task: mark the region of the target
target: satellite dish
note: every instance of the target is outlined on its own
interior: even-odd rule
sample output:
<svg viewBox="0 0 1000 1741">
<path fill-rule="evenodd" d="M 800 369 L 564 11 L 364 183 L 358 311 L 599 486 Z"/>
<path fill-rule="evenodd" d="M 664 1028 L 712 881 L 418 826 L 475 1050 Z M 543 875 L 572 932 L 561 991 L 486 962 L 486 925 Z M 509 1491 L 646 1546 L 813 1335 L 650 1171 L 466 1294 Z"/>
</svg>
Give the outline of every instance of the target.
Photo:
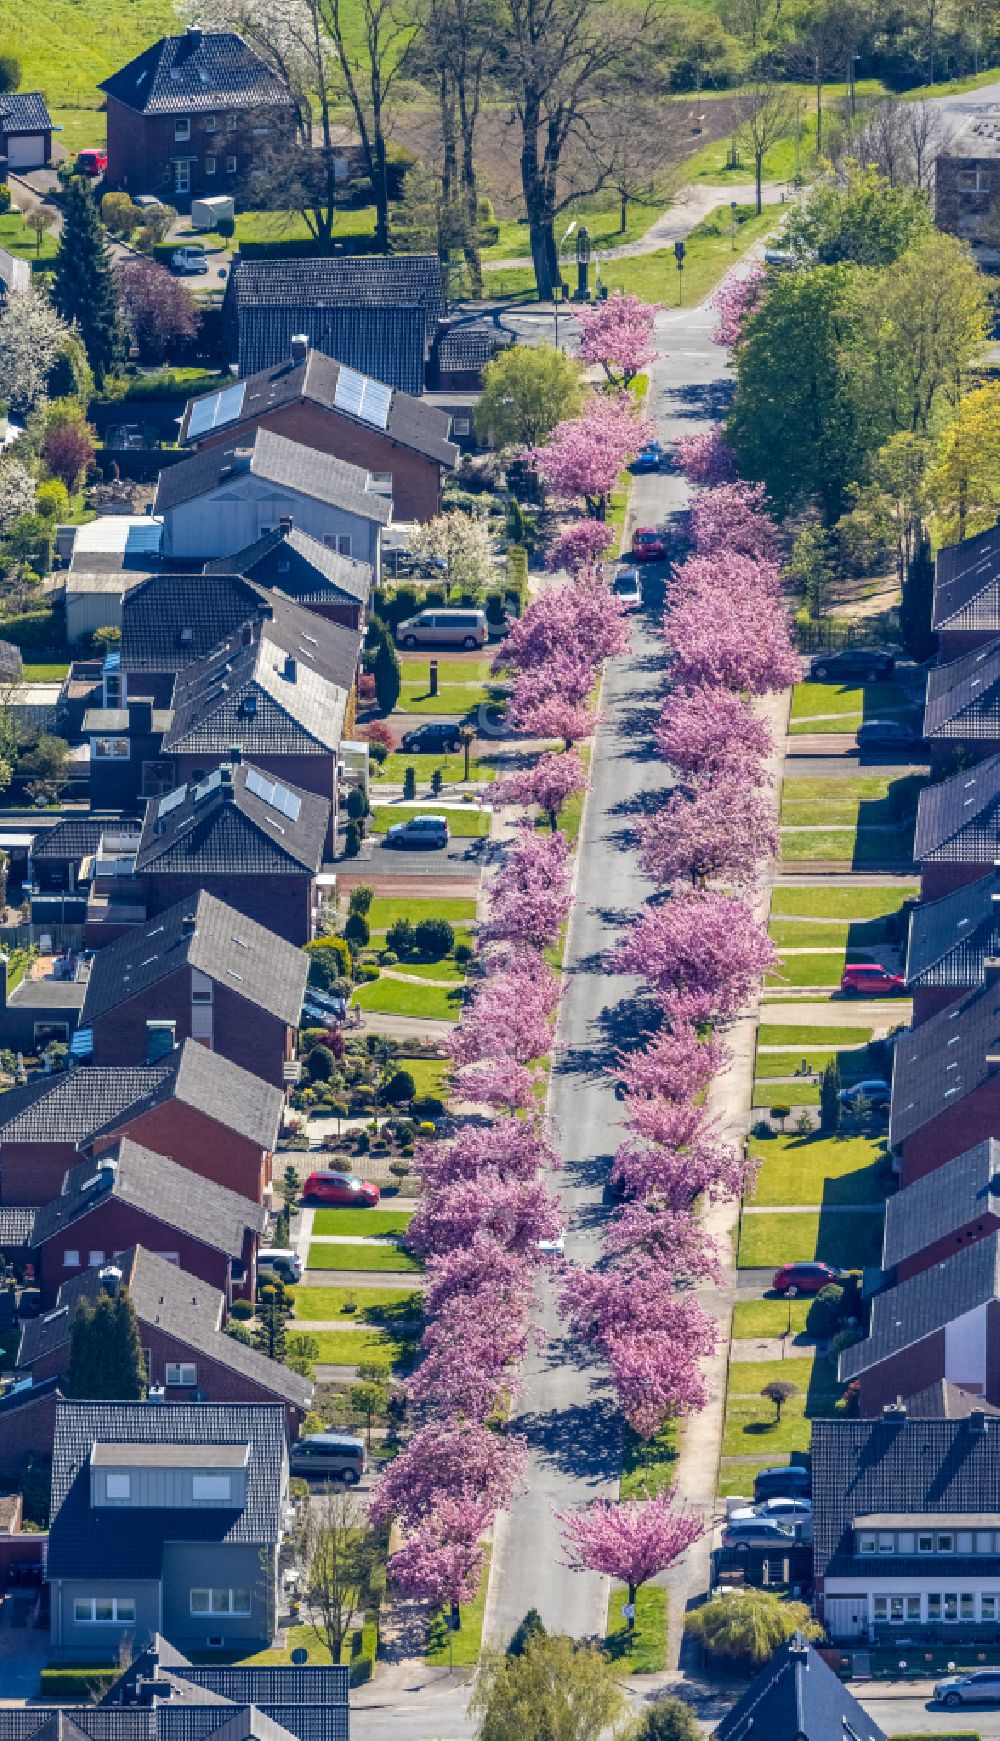
<svg viewBox="0 0 1000 1741">
<path fill-rule="evenodd" d="M 290 1659 L 293 1665 L 298 1666 L 302 1666 L 308 1662 L 308 1650 L 302 1647 L 298 1647 L 292 1650 Z"/>
</svg>

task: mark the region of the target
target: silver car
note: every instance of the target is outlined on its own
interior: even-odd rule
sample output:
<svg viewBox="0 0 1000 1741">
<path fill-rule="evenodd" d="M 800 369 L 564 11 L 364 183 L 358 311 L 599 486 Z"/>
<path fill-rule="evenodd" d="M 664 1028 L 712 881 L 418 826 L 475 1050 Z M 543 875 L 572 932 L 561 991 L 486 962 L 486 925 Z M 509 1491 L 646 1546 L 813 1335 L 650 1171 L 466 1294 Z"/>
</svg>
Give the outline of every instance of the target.
<svg viewBox="0 0 1000 1741">
<path fill-rule="evenodd" d="M 983 1705 L 1000 1703 L 1000 1668 L 987 1668 L 966 1674 L 951 1676 L 935 1685 L 934 1699 L 952 1710 L 965 1705 Z"/>
</svg>

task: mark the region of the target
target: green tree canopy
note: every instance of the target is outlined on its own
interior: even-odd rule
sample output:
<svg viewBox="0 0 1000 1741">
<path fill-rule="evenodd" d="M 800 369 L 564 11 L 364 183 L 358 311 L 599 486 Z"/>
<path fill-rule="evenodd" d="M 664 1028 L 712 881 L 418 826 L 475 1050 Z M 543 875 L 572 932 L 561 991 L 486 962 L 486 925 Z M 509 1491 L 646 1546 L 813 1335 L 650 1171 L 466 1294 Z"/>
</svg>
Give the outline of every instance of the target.
<svg viewBox="0 0 1000 1741">
<path fill-rule="evenodd" d="M 701 1741 L 702 1730 L 689 1704 L 677 1697 L 668 1695 L 654 1703 L 645 1713 L 635 1731 L 633 1741 Z"/>
<path fill-rule="evenodd" d="M 544 442 L 558 423 L 576 415 L 582 406 L 578 364 L 548 343 L 533 345 L 515 345 L 492 360 L 484 372 L 484 388 L 474 416 L 477 434 L 498 448 L 513 446 L 536 446 Z"/>
<path fill-rule="evenodd" d="M 711 1655 L 739 1659 L 756 1667 L 766 1662 L 781 1645 L 798 1630 L 811 1640 L 822 1636 L 824 1630 L 812 1617 L 807 1604 L 787 1601 L 764 1589 L 747 1588 L 729 1592 L 692 1611 L 685 1619 L 685 1629 L 699 1639 Z"/>
<path fill-rule="evenodd" d="M 794 208 L 784 231 L 784 245 L 801 260 L 822 265 L 851 264 L 872 267 L 888 266 L 932 231 L 932 217 L 926 192 L 892 184 L 874 168 L 851 163 L 845 176 L 831 175 L 820 181 L 802 204 Z"/>
<path fill-rule="evenodd" d="M 101 387 L 106 376 L 124 355 L 125 343 L 112 269 L 103 230 L 92 194 L 82 177 L 73 177 L 69 182 L 63 207 L 63 228 L 54 268 L 52 298 L 55 308 L 65 321 L 78 327 L 97 386 Z"/>
<path fill-rule="evenodd" d="M 602 1653 L 564 1636 L 532 1636 L 521 1654 L 484 1653 L 469 1710 L 479 1717 L 478 1741 L 595 1741 L 622 1717 L 626 1705 L 614 1668 Z"/>
<path fill-rule="evenodd" d="M 140 1400 L 146 1395 L 147 1377 L 138 1324 L 131 1300 L 125 1292 L 119 1292 L 116 1297 L 103 1293 L 94 1306 L 83 1300 L 75 1313 L 71 1334 L 69 1367 L 67 1385 L 69 1395 L 80 1400 Z"/>
</svg>

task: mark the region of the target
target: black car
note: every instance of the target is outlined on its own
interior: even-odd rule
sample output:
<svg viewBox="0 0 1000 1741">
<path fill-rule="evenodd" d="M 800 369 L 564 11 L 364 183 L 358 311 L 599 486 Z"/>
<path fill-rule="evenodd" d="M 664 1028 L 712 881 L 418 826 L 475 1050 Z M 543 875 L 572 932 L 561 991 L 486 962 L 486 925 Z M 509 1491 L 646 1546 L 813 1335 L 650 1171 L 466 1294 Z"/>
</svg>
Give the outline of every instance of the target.
<svg viewBox="0 0 1000 1741">
<path fill-rule="evenodd" d="M 757 1503 L 774 1497 L 811 1498 L 811 1470 L 801 1465 L 767 1467 L 759 1470 L 754 1480 L 754 1499 Z"/>
<path fill-rule="evenodd" d="M 399 742 L 403 752 L 414 753 L 457 752 L 461 746 L 461 739 L 456 727 L 446 722 L 428 722 L 404 734 Z"/>
<path fill-rule="evenodd" d="M 894 655 L 883 650 L 850 647 L 833 652 L 816 655 L 810 662 L 809 674 L 811 678 L 820 680 L 849 678 L 874 681 L 891 676 L 895 667 Z"/>
</svg>

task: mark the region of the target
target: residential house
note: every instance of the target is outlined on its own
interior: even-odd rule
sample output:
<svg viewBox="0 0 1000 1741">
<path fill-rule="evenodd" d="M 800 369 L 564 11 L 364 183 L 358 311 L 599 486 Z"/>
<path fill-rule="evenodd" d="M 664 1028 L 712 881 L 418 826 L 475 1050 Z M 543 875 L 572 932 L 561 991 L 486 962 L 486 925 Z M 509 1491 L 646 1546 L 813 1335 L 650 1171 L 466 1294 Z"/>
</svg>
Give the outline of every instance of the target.
<svg viewBox="0 0 1000 1741">
<path fill-rule="evenodd" d="M 923 1176 L 888 1199 L 885 1212 L 883 1269 L 893 1282 L 903 1282 L 937 1264 L 980 1239 L 1000 1230 L 1000 1141 L 991 1137 Z"/>
<path fill-rule="evenodd" d="M 330 804 L 321 797 L 274 781 L 249 763 L 239 762 L 218 768 L 198 784 L 181 787 L 167 797 L 149 802 L 135 865 L 135 882 L 142 887 L 147 917 L 160 914 L 203 889 L 300 947 L 313 937 L 321 865 L 329 828 Z"/>
<path fill-rule="evenodd" d="M 1000 528 L 999 524 L 960 542 L 940 549 L 936 557 L 932 626 L 938 637 L 939 658 L 951 660 L 982 646 L 1000 634 Z"/>
<path fill-rule="evenodd" d="M 141 811 L 143 802 L 150 797 L 163 795 L 175 785 L 171 764 L 161 758 L 162 739 L 171 721 L 170 709 L 156 708 L 150 699 L 135 698 L 122 705 L 88 707 L 83 715 L 82 730 L 89 743 L 89 789 L 91 806 L 99 811 L 109 809 L 135 813 Z"/>
<path fill-rule="evenodd" d="M 1000 845 L 1000 755 L 996 755 L 926 788 L 920 793 L 913 851 L 914 860 L 921 865 L 922 898 L 931 900 L 981 878 L 997 858 Z"/>
<path fill-rule="evenodd" d="M 416 398 L 350 368 L 310 346 L 306 334 L 292 338 L 290 354 L 279 363 L 221 390 L 188 401 L 180 431 L 180 441 L 201 451 L 223 445 L 248 445 L 257 430 L 264 429 L 367 470 L 379 481 L 390 481 L 394 518 L 404 521 L 428 521 L 440 512 L 443 474 L 455 466 L 459 451 L 449 438 L 450 417 Z"/>
<path fill-rule="evenodd" d="M 923 1022 L 918 1029 L 903 1033 L 895 1046 L 890 1120 L 890 1143 L 901 1155 L 901 1182 L 906 1186 L 989 1137 L 1000 1127 L 1000 974 L 992 962 L 986 966 L 983 985 Z"/>
<path fill-rule="evenodd" d="M 114 1722 L 117 1741 L 169 1741 L 176 1733 L 169 1725 L 176 1706 L 182 1704 L 186 1711 L 207 1711 L 198 1698 L 211 1702 L 207 1709 L 217 1717 L 219 1705 L 243 1706 L 258 1712 L 298 1741 L 348 1741 L 349 1723 L 348 1692 L 349 1671 L 346 1665 L 232 1664 L 200 1663 L 196 1666 L 157 1633 L 144 1650 L 138 1651 L 98 1705 L 94 1741 L 107 1741 L 107 1724 Z M 0 1716 L 0 1741 L 34 1741 L 34 1733 L 7 1737 Z M 129 1726 L 129 1718 L 141 1718 L 147 1727 L 141 1730 Z M 73 1713 L 83 1717 L 83 1734 L 90 1736 L 85 1713 Z M 162 1736 L 158 1722 L 161 1712 L 166 1720 Z M 280 1734 L 269 1741 L 284 1741 Z M 113 1707 L 113 1720 L 107 1714 Z"/>
<path fill-rule="evenodd" d="M 193 198 L 229 194 L 245 199 L 248 184 L 265 169 L 269 155 L 294 141 L 297 123 L 296 109 L 288 87 L 238 34 L 190 28 L 179 36 L 165 36 L 99 85 L 107 100 L 107 186 L 137 195 L 151 194 L 183 211 Z"/>
<path fill-rule="evenodd" d="M 15 1487 L 21 1482 L 27 1467 L 37 1460 L 50 1458 L 54 1437 L 56 1408 L 61 1392 L 59 1380 L 54 1378 L 35 1385 L 19 1385 L 0 1396 L 0 1481 Z"/>
<path fill-rule="evenodd" d="M 99 1267 L 89 1267 L 61 1283 L 55 1308 L 23 1323 L 17 1357 L 18 1371 L 30 1373 L 33 1384 L 68 1373 L 73 1323 L 82 1304 L 92 1307 L 105 1295 L 128 1294 L 137 1317 L 149 1384 L 166 1402 L 279 1402 L 284 1409 L 289 1439 L 296 1438 L 312 1398 L 314 1385 L 284 1365 L 225 1334 L 227 1299 L 225 1293 L 143 1247 L 134 1245 Z"/>
<path fill-rule="evenodd" d="M 35 962 L 11 982 L 8 956 L 0 953 L 0 1047 L 32 1057 L 38 1057 L 47 1046 L 54 1042 L 68 1045 L 77 1027 L 87 988 L 85 964 L 64 959 L 58 963 L 58 971 L 44 971 L 42 962 Z"/>
<path fill-rule="evenodd" d="M 148 1023 L 170 1022 L 176 1040 L 193 1039 L 280 1089 L 295 1071 L 296 1034 L 309 970 L 303 951 L 202 889 L 191 901 L 183 901 L 130 931 L 95 955 L 86 987 L 80 1026 L 92 1036 L 92 1055 L 95 1065 L 140 1065 L 148 1054 Z"/>
<path fill-rule="evenodd" d="M 376 574 L 379 570 L 381 529 L 392 519 L 391 479 L 376 479 L 372 473 L 260 427 L 242 440 L 237 436 L 218 447 L 209 447 L 159 474 L 155 507 L 164 520 L 163 550 L 173 560 L 208 559 L 229 556 L 277 527 L 281 519 L 290 517 L 303 529 L 341 554 L 363 560 Z"/>
<path fill-rule="evenodd" d="M 163 1629 L 182 1646 L 199 1652 L 216 1648 L 249 1653 L 272 1643 L 277 1623 L 279 1554 L 289 1487 L 283 1408 L 279 1404 L 94 1402 L 60 1402 L 56 1416 L 47 1571 L 50 1592 L 52 1649 L 58 1658 L 91 1661 L 98 1655 L 114 1660 L 120 1649 Z"/>
<path fill-rule="evenodd" d="M 907 987 L 913 999 L 912 1027 L 916 1028 L 933 1015 L 958 1001 L 964 994 L 985 984 L 988 963 L 1000 957 L 1000 872 L 996 868 L 988 875 L 934 901 L 917 902 L 911 913 L 906 969 Z"/>
<path fill-rule="evenodd" d="M 45 167 L 50 163 L 53 124 L 42 92 L 7 92 L 0 96 L 0 158 L 6 159 L 6 170 L 20 173 Z"/>
<path fill-rule="evenodd" d="M 886 1741 L 885 1733 L 802 1634 L 797 1633 L 777 1650 L 713 1732 L 716 1741 L 797 1741 Z"/>
<path fill-rule="evenodd" d="M 58 1197 L 66 1174 L 82 1153 L 98 1158 L 124 1135 L 202 1176 L 260 1204 L 271 1182 L 271 1166 L 285 1104 L 282 1091 L 192 1039 L 156 1058 L 155 1053 L 174 1040 L 171 1023 L 148 1025 L 152 1061 L 140 1066 L 118 1067 L 88 1065 L 57 1075 L 36 1077 L 0 1097 L 0 1203 L 7 1205 L 43 1205 Z"/>
<path fill-rule="evenodd" d="M 431 372 L 438 402 L 450 400 L 455 403 L 460 425 L 470 423 L 471 419 L 463 415 L 462 399 L 469 395 L 474 405 L 482 388 L 485 368 L 498 354 L 514 342 L 513 336 L 487 319 L 472 321 L 463 316 L 453 326 L 443 322 L 438 330 Z M 454 430 L 455 437 L 471 435 L 471 428 L 460 427 Z"/>
<path fill-rule="evenodd" d="M 983 1409 L 958 1419 L 912 1418 L 904 1405 L 894 1405 L 873 1420 L 817 1419 L 812 1428 L 814 1586 L 820 1617 L 835 1641 L 870 1643 L 917 1652 L 924 1645 L 993 1646 L 1000 1617 L 1000 1420 Z"/>
<path fill-rule="evenodd" d="M 73 646 L 88 640 L 100 628 L 121 628 L 123 601 L 127 594 L 161 568 L 162 523 L 146 515 L 105 514 L 84 525 L 69 528 L 69 565 L 63 576 L 67 642 Z"/>
<path fill-rule="evenodd" d="M 957 139 L 936 154 L 934 166 L 935 220 L 939 228 L 957 236 L 973 248 L 983 248 L 992 259 L 1000 246 L 1000 167 L 995 142 L 980 123 L 974 127 L 964 129 Z"/>
<path fill-rule="evenodd" d="M 27 873 L 33 924 L 38 927 L 76 925 L 82 928 L 87 919 L 95 879 L 104 870 L 111 876 L 113 867 L 138 848 L 139 823 L 124 819 L 120 821 L 84 815 L 62 819 L 52 828 L 36 832 L 29 850 Z"/>
<path fill-rule="evenodd" d="M 940 1262 L 872 1298 L 869 1336 L 843 1351 L 839 1363 L 841 1381 L 857 1385 L 860 1414 L 866 1418 L 878 1413 L 884 1406 L 943 1379 L 1000 1404 L 1000 1236 L 995 1231 L 968 1244 Z"/>
<path fill-rule="evenodd" d="M 417 397 L 423 391 L 439 324 L 445 313 L 444 279 L 440 260 L 435 254 L 405 255 L 394 254 L 271 260 L 237 260 L 227 284 L 222 314 L 230 359 L 235 359 L 240 376 L 249 377 L 284 363 L 290 357 L 293 338 L 303 334 L 311 346 L 363 375 Z"/>
<path fill-rule="evenodd" d="M 35 1209 L 0 1208 L 0 1243 L 21 1269 L 29 1260 L 45 1305 L 53 1306 L 62 1283 L 86 1268 L 99 1267 L 126 1248 L 139 1245 L 221 1292 L 226 1300 L 255 1297 L 257 1247 L 267 1221 L 266 1209 L 243 1196 L 126 1137 L 115 1142 L 92 1160 L 78 1161 L 66 1171 L 61 1190 L 47 1203 Z"/>
<path fill-rule="evenodd" d="M 371 567 L 351 557 L 344 556 L 295 527 L 290 517 L 284 517 L 276 528 L 245 549 L 205 565 L 205 575 L 232 571 L 268 589 L 274 589 L 308 607 L 312 613 L 364 632 L 365 613 L 372 582 Z"/>
<path fill-rule="evenodd" d="M 933 668 L 928 672 L 922 735 L 930 743 L 932 767 L 939 771 L 954 765 L 956 759 L 968 766 L 1000 751 L 1000 639 L 996 639 Z"/>
<path fill-rule="evenodd" d="M 153 576 L 127 594 L 122 606 L 121 685 L 118 695 L 102 697 L 103 705 L 126 706 L 131 694 L 151 699 L 157 708 L 170 707 L 177 673 L 198 662 L 241 627 L 267 613 L 271 606 L 263 590 L 229 569 L 207 573 L 168 572 Z"/>
</svg>

